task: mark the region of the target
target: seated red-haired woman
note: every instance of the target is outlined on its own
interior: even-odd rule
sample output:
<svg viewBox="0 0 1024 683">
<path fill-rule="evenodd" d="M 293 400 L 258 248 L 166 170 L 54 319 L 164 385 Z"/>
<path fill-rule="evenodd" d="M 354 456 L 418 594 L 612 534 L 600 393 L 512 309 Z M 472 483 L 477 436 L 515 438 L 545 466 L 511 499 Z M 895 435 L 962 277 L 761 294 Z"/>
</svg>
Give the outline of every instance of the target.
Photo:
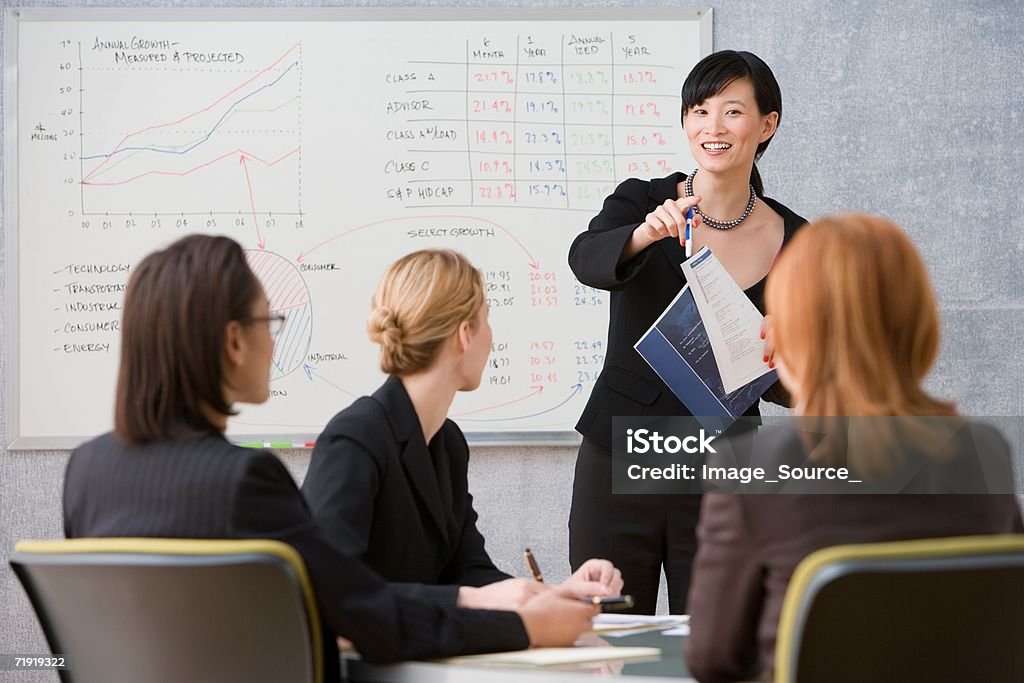
<svg viewBox="0 0 1024 683">
<path fill-rule="evenodd" d="M 1009 448 L 997 429 L 959 416 L 953 405 L 929 396 L 920 385 L 938 354 L 939 316 L 925 266 L 906 235 L 890 221 L 861 213 L 827 217 L 801 229 L 769 274 L 766 297 L 779 376 L 792 394 L 796 420 L 809 420 L 826 428 L 812 444 L 791 425 L 740 438 L 751 449 L 733 448 L 767 467 L 796 459 L 812 467 L 841 464 L 863 475 L 862 485 L 890 493 L 830 495 L 812 492 L 829 489 L 830 482 L 803 482 L 789 488 L 801 492 L 766 495 L 706 493 L 702 504 L 694 579 L 690 590 L 691 634 L 684 647 L 689 671 L 702 683 L 753 679 L 773 671 L 776 632 L 785 591 L 794 569 L 808 554 L 831 545 L 1024 531 L 1013 487 Z M 958 477 L 975 471 L 984 466 L 996 477 Z"/>
</svg>

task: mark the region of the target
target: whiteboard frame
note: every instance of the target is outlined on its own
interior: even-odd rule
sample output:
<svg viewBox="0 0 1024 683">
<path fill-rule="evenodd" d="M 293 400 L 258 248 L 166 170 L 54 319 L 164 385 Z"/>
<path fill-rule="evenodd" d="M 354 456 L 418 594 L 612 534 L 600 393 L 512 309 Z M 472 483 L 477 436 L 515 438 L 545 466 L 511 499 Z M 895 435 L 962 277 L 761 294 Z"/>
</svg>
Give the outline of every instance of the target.
<svg viewBox="0 0 1024 683">
<path fill-rule="evenodd" d="M 663 21 L 669 18 L 676 21 L 697 21 L 700 38 L 699 54 L 703 57 L 712 52 L 712 7 L 540 8 L 491 8 L 369 7 L 303 8 L 299 7 L 247 8 L 95 8 L 73 7 L 24 8 L 10 7 L 4 11 L 5 48 L 4 69 L 4 227 L 6 239 L 6 384 L 7 450 L 71 450 L 92 437 L 20 436 L 19 390 L 20 386 L 19 290 L 20 256 L 18 245 L 19 228 L 18 125 L 18 38 L 21 22 L 72 21 L 212 21 L 295 22 L 318 21 L 504 21 L 512 20 L 561 21 L 576 19 L 595 20 Z M 577 446 L 582 440 L 576 431 L 508 431 L 467 432 L 467 441 L 474 446 Z M 305 443 L 315 440 L 315 434 L 274 434 L 270 440 L 274 443 Z M 267 441 L 263 436 L 231 435 L 230 440 L 237 442 Z"/>
</svg>

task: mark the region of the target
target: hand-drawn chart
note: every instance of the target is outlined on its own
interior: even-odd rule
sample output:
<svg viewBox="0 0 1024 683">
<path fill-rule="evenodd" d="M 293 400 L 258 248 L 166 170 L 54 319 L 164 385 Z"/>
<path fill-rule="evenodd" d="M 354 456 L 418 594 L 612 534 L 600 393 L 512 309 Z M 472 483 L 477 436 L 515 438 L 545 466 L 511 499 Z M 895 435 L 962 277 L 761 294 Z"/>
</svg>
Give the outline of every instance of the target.
<svg viewBox="0 0 1024 683">
<path fill-rule="evenodd" d="M 82 133 L 82 213 L 87 216 L 248 216 L 257 214 L 284 216 L 301 215 L 299 176 L 301 83 L 302 68 L 300 44 L 295 44 L 254 74 L 187 64 L 154 72 L 125 66 L 87 67 L 82 56 L 80 87 L 82 107 L 78 117 Z M 87 53 L 93 62 L 116 50 L 122 41 L 97 42 Z M 178 110 L 184 94 L 203 107 L 168 120 L 167 114 Z M 145 106 L 137 105 L 139 92 L 145 92 Z M 148 122 L 145 112 L 153 112 Z"/>
<path fill-rule="evenodd" d="M 282 256 L 269 251 L 247 251 L 247 258 L 254 273 L 261 281 L 269 303 L 269 315 L 284 315 L 284 324 L 276 335 L 271 376 L 272 381 L 296 371 L 304 362 L 312 337 L 313 314 L 309 291 L 301 274 L 293 263 Z"/>
<path fill-rule="evenodd" d="M 690 66 L 710 49 L 710 21 L 693 11 L 538 13 L 504 21 L 461 10 L 438 13 L 339 12 L 337 21 L 268 18 L 242 21 L 131 21 L 104 19 L 67 21 L 33 10 L 48 19 L 18 21 L 18 78 L 35 83 L 17 98 L 17 203 L 10 208 L 18 253 L 16 376 L 12 431 L 25 447 L 70 445 L 109 427 L 118 354 L 120 302 L 134 263 L 147 253 L 193 231 L 228 235 L 241 243 L 283 326 L 276 338 L 270 402 L 246 407 L 229 422 L 229 435 L 308 442 L 335 412 L 382 382 L 376 349 L 365 337 L 365 320 L 376 283 L 388 264 L 407 252 L 433 246 L 463 251 L 483 272 L 495 341 L 480 389 L 457 396 L 451 413 L 471 435 L 569 434 L 604 363 L 607 293 L 576 282 L 565 261 L 569 245 L 617 184 L 630 176 L 651 177 L 690 167 L 678 112 L 678 89 Z"/>
</svg>

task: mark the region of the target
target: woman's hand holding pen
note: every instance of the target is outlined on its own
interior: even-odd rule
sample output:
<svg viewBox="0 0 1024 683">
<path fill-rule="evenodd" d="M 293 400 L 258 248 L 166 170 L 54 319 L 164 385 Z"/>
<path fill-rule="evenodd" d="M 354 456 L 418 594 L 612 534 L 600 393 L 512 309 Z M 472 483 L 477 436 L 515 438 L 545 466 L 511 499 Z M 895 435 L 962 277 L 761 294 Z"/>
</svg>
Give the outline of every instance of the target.
<svg viewBox="0 0 1024 683">
<path fill-rule="evenodd" d="M 560 589 L 546 588 L 539 594 L 531 598 L 521 607 L 516 610 L 523 622 L 528 635 L 531 647 L 565 647 L 573 645 L 580 634 L 592 628 L 592 620 L 600 611 L 599 607 L 582 603 L 575 599 L 563 595 Z M 539 587 L 544 585 L 533 582 Z"/>
<path fill-rule="evenodd" d="M 610 561 L 601 559 L 589 559 L 560 586 L 570 589 L 580 597 L 605 596 L 620 595 L 623 587 L 623 581 L 621 572 Z"/>
<path fill-rule="evenodd" d="M 688 209 L 695 206 L 702 200 L 701 196 L 679 198 L 675 200 L 669 199 L 646 216 L 645 222 L 637 230 L 644 230 L 651 243 L 667 237 L 673 237 L 678 239 L 682 246 L 685 242 L 685 235 L 686 213 Z M 694 217 L 694 224 L 699 224 L 699 214 Z"/>
<path fill-rule="evenodd" d="M 644 222 L 635 229 L 629 242 L 624 249 L 620 262 L 628 260 L 635 256 L 652 244 L 662 239 L 671 237 L 679 240 L 681 246 L 685 246 L 685 237 L 686 215 L 688 209 L 696 206 L 702 199 L 701 195 L 668 200 L 647 215 Z M 700 216 L 695 211 L 692 224 L 695 229 L 700 223 Z"/>
<path fill-rule="evenodd" d="M 517 609 L 539 593 L 550 591 L 550 587 L 531 579 L 517 578 L 511 578 L 480 587 L 461 586 L 458 591 L 457 606 L 480 609 L 487 609 L 510 610 Z"/>
<path fill-rule="evenodd" d="M 559 586 L 559 590 L 579 598 L 588 598 L 620 595 L 623 584 L 621 572 L 608 560 L 591 558 L 581 565 L 573 575 Z M 543 576 L 539 566 L 530 548 L 525 548 L 524 553 L 524 560 L 528 570 L 533 576 L 536 582 L 543 583 Z"/>
</svg>

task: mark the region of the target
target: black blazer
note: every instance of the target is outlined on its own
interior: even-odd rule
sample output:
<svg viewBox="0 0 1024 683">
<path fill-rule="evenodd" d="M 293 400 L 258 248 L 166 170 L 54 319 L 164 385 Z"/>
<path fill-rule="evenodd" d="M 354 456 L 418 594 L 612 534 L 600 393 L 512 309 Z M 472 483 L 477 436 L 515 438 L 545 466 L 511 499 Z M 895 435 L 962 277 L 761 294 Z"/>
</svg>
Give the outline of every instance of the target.
<svg viewBox="0 0 1024 683">
<path fill-rule="evenodd" d="M 691 414 L 632 346 L 650 327 L 687 282 L 679 265 L 685 260 L 685 251 L 676 240 L 663 238 L 620 267 L 618 262 L 636 227 L 644 221 L 647 215 L 666 200 L 678 198 L 677 185 L 686 177 L 682 172 L 649 181 L 626 179 L 604 202 L 602 210 L 592 220 L 587 231 L 577 236 L 570 248 L 568 258 L 571 269 L 582 284 L 610 291 L 610 313 L 605 364 L 576 427 L 581 435 L 611 449 L 611 416 L 678 415 Z M 762 200 L 784 219 L 784 247 L 806 220 L 769 197 Z M 745 292 L 760 311 L 764 313 L 764 283 L 764 279 Z M 764 395 L 769 400 L 785 403 L 789 400 L 779 382 Z M 759 415 L 758 405 L 754 405 L 747 415 Z"/>
<path fill-rule="evenodd" d="M 288 471 L 271 452 L 235 447 L 219 435 L 125 447 L 107 433 L 73 451 L 66 470 L 64 493 L 64 521 L 66 537 L 260 538 L 282 540 L 295 548 L 302 556 L 312 580 L 323 619 L 333 633 L 352 640 L 363 657 L 370 661 L 392 661 L 524 648 L 529 642 L 520 617 L 511 612 L 458 609 L 414 599 L 394 589 L 358 560 L 346 556 L 325 541 Z M 327 657 L 327 663 L 337 668 L 337 657 Z M 325 653 L 334 651 L 333 643 L 327 642 Z"/>
<path fill-rule="evenodd" d="M 402 589 L 412 594 L 454 605 L 459 585 L 482 586 L 510 577 L 496 568 L 484 548 L 484 540 L 476 526 L 477 517 L 467 483 L 468 446 L 457 424 L 448 419 L 429 444 L 425 442 L 421 424 L 404 386 L 397 377 L 391 377 L 370 397 L 363 397 L 333 417 L 317 440 L 302 491 L 327 538 L 344 552 L 362 559 L 389 581 L 407 584 Z"/>
</svg>

